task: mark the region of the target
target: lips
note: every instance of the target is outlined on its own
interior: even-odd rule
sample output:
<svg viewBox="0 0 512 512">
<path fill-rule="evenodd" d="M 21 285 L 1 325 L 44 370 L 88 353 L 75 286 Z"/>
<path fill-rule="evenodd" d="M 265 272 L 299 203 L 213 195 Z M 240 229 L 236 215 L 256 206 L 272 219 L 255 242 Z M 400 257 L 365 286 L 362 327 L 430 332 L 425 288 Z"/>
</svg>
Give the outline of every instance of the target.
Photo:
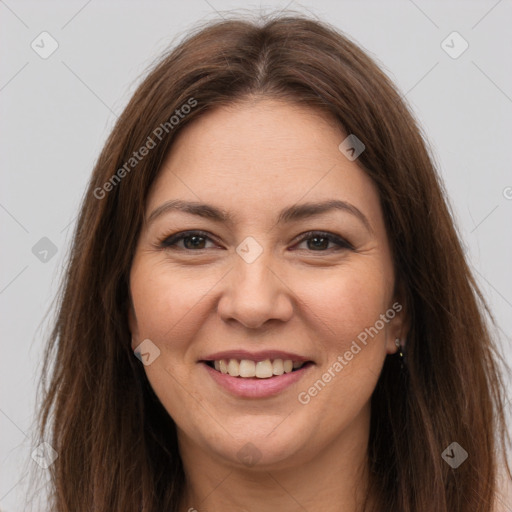
<svg viewBox="0 0 512 512">
<path fill-rule="evenodd" d="M 278 393 L 299 379 L 314 363 L 310 358 L 293 353 L 273 350 L 269 351 L 251 352 L 243 350 L 217 352 L 208 355 L 200 361 L 213 379 L 224 388 L 236 395 L 255 398 L 268 396 Z"/>
</svg>

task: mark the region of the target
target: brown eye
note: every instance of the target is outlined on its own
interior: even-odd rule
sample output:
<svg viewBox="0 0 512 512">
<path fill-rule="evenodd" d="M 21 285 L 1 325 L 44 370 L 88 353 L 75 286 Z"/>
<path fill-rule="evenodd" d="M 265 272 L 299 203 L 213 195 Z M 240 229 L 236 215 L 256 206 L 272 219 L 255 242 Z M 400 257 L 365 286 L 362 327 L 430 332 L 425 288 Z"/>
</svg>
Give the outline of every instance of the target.
<svg viewBox="0 0 512 512">
<path fill-rule="evenodd" d="M 307 249 L 316 252 L 325 252 L 331 249 L 337 250 L 346 249 L 354 250 L 353 246 L 348 242 L 342 238 L 331 233 L 319 232 L 309 232 L 301 239 L 300 243 L 307 242 Z M 331 242 L 337 247 L 331 248 L 328 247 Z"/>
<path fill-rule="evenodd" d="M 183 232 L 172 235 L 164 239 L 160 244 L 162 248 L 170 249 L 175 248 L 187 250 L 202 250 L 207 248 L 206 246 L 207 240 L 211 240 L 205 233 L 198 231 L 190 231 L 186 232 Z M 183 245 L 179 247 L 178 243 L 183 241 Z"/>
</svg>

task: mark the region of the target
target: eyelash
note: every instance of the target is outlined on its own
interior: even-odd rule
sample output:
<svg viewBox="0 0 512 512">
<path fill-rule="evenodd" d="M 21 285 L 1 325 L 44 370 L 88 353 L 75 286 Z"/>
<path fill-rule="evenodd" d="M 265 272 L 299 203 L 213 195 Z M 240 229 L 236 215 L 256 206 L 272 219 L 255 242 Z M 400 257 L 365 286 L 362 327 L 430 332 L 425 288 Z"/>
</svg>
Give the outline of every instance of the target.
<svg viewBox="0 0 512 512">
<path fill-rule="evenodd" d="M 338 251 L 343 249 L 354 250 L 354 247 L 349 242 L 342 238 L 331 233 L 320 231 L 310 231 L 303 234 L 301 239 L 296 243 L 299 244 L 313 238 L 324 238 L 338 246 L 334 250 Z M 176 249 L 176 244 L 182 240 L 194 236 L 198 236 L 213 241 L 209 235 L 205 232 L 200 230 L 194 231 L 185 231 L 165 236 L 164 238 L 159 241 L 159 248 L 164 249 Z M 192 252 L 198 252 L 206 250 L 205 248 L 201 249 L 196 249 L 178 248 L 181 250 Z M 320 250 L 318 251 L 310 250 L 310 252 L 329 252 L 333 250 L 332 248 L 330 249 Z"/>
</svg>

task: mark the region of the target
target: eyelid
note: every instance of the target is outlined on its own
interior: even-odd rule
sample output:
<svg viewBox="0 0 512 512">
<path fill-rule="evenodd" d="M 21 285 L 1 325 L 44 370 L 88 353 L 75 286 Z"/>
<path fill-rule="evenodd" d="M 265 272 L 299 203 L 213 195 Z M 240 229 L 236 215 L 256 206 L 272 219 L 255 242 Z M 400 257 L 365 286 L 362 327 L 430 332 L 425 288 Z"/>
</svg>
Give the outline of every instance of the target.
<svg viewBox="0 0 512 512">
<path fill-rule="evenodd" d="M 310 250 L 307 252 L 331 253 L 333 250 L 337 251 L 345 249 L 355 250 L 354 246 L 347 240 L 343 237 L 330 232 L 319 230 L 310 230 L 299 235 L 295 238 L 294 245 L 297 245 L 314 237 L 325 238 L 338 247 L 334 248 L 316 251 Z M 158 248 L 165 249 L 175 248 L 177 243 L 188 237 L 196 235 L 209 240 L 215 243 L 217 243 L 214 237 L 209 233 L 202 230 L 187 230 L 183 231 L 165 235 L 158 243 Z M 198 252 L 206 250 L 205 248 L 201 249 L 180 249 L 181 250 L 191 252 Z"/>
<path fill-rule="evenodd" d="M 214 237 L 210 234 L 202 230 L 186 230 L 184 231 L 178 232 L 166 235 L 161 239 L 159 240 L 158 244 L 159 248 L 168 249 L 176 246 L 177 243 L 188 237 L 196 235 L 204 238 L 216 243 Z M 198 252 L 206 249 L 197 249 L 196 251 Z M 192 252 L 192 250 L 184 249 L 186 251 Z M 170 239 L 172 243 L 168 243 Z"/>
<path fill-rule="evenodd" d="M 318 230 L 311 230 L 301 234 L 298 239 L 297 244 L 301 243 L 315 236 L 321 238 L 325 238 L 338 246 L 336 250 L 346 249 L 355 250 L 354 246 L 347 240 L 343 237 L 339 235 L 329 232 Z M 329 249 L 324 251 L 308 251 L 311 252 L 329 252 Z"/>
</svg>

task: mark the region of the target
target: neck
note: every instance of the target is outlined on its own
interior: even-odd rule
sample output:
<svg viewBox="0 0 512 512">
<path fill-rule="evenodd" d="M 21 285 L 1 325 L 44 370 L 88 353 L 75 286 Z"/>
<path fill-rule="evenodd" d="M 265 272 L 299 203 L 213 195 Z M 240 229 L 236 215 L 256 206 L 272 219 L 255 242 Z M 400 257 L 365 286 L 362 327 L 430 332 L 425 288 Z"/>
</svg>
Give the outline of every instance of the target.
<svg viewBox="0 0 512 512">
<path fill-rule="evenodd" d="M 275 468 L 268 466 L 262 469 L 257 466 L 242 469 L 215 455 L 208 455 L 180 433 L 180 448 L 187 481 L 179 512 L 226 512 L 244 510 L 256 511 L 273 509 L 283 512 L 294 512 L 301 510 L 312 512 L 359 512 L 365 499 L 368 482 L 367 452 L 369 428 L 369 411 L 363 411 L 364 421 L 356 421 L 311 458 L 301 458 L 299 454 L 290 457 L 289 463 Z"/>
</svg>

